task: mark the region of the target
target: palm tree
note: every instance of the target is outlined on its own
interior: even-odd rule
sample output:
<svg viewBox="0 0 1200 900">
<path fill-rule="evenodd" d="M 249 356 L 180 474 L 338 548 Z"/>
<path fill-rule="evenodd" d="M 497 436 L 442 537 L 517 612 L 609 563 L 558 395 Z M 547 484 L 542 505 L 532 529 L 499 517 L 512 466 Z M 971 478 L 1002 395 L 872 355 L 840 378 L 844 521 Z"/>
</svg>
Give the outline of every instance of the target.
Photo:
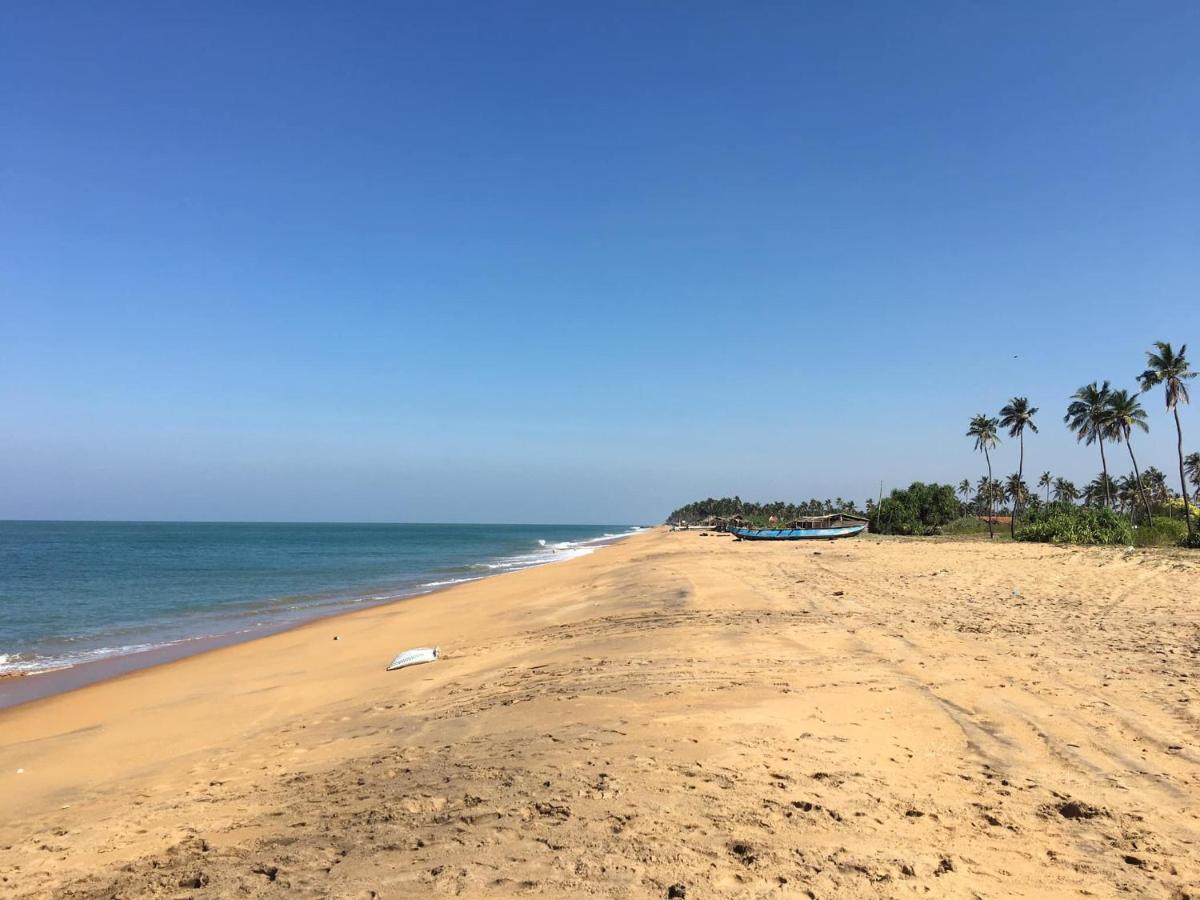
<svg viewBox="0 0 1200 900">
<path fill-rule="evenodd" d="M 1095 477 L 1084 489 L 1084 501 L 1086 505 L 1112 507 L 1111 497 L 1118 492 L 1118 487 L 1115 481 L 1103 471 Z"/>
<path fill-rule="evenodd" d="M 1200 503 L 1200 452 L 1191 452 L 1184 460 L 1189 479 L 1195 489 L 1195 496 L 1198 503 Z"/>
<path fill-rule="evenodd" d="M 1154 466 L 1148 466 L 1142 474 L 1142 483 L 1153 504 L 1165 501 L 1167 491 L 1164 473 Z"/>
<path fill-rule="evenodd" d="M 1078 491 L 1074 483 L 1063 477 L 1055 478 L 1054 487 L 1055 500 L 1059 502 L 1072 503 L 1078 496 Z"/>
<path fill-rule="evenodd" d="M 1000 481 L 984 475 L 979 478 L 975 490 L 975 504 L 982 514 L 987 514 L 998 515 L 997 507 L 1002 504 L 1005 498 L 1004 488 Z"/>
<path fill-rule="evenodd" d="M 1140 481 L 1131 474 L 1117 478 L 1117 498 L 1120 511 L 1124 512 L 1128 509 L 1131 513 L 1131 519 L 1133 518 L 1132 513 L 1136 507 L 1140 485 Z"/>
<path fill-rule="evenodd" d="M 987 463 L 989 484 L 992 480 L 992 470 L 989 450 L 996 447 L 1000 441 L 997 432 L 999 423 L 997 419 L 983 414 L 978 414 L 972 418 L 966 436 L 975 438 L 975 449 L 984 453 Z M 988 520 L 989 532 L 989 537 L 994 538 L 993 518 L 992 511 L 994 507 L 994 494 L 989 492 L 988 500 L 989 504 Z"/>
<path fill-rule="evenodd" d="M 1049 503 L 1050 491 L 1053 481 L 1052 475 L 1050 471 L 1044 471 L 1040 477 L 1038 483 L 1038 488 L 1044 488 L 1046 492 L 1046 502 Z"/>
<path fill-rule="evenodd" d="M 960 503 L 960 514 L 967 515 L 969 501 L 971 493 L 971 485 L 969 480 L 965 478 L 958 483 L 957 492 L 961 498 Z"/>
<path fill-rule="evenodd" d="M 1014 519 L 1017 508 L 1027 502 L 1030 494 L 1029 488 L 1020 477 L 1019 473 L 1013 473 L 1008 476 L 1003 485 L 1004 495 L 1013 505 Z"/>
<path fill-rule="evenodd" d="M 1182 345 L 1176 354 L 1170 343 L 1159 341 L 1155 344 L 1155 351 L 1147 351 L 1147 368 L 1139 378 L 1141 390 L 1145 392 L 1160 384 L 1164 384 L 1166 408 L 1172 411 L 1177 429 L 1177 451 L 1189 546 L 1193 539 L 1193 529 L 1189 505 L 1186 500 L 1188 492 L 1185 470 L 1182 433 L 1177 404 L 1190 402 L 1186 382 L 1198 374 L 1190 370 L 1186 355 L 1186 345 Z"/>
<path fill-rule="evenodd" d="M 1008 429 L 1009 436 L 1018 438 L 1020 447 L 1019 464 L 1017 476 L 1019 482 L 1023 477 L 1023 441 L 1024 433 L 1027 428 L 1035 434 L 1039 431 L 1032 419 L 1038 411 L 1037 407 L 1031 407 L 1027 397 L 1013 397 L 1000 411 L 999 425 Z M 1015 526 L 1024 495 L 1015 500 L 1010 521 L 1010 535 L 1015 536 Z"/>
<path fill-rule="evenodd" d="M 1110 486 L 1104 449 L 1104 442 L 1108 399 L 1111 392 L 1110 382 L 1106 380 L 1101 387 L 1093 382 L 1077 390 L 1073 396 L 1063 421 L 1076 435 L 1077 440 L 1089 445 L 1095 442 L 1099 443 L 1105 487 Z M 1107 505 L 1111 505 L 1111 494 L 1105 497 Z"/>
<path fill-rule="evenodd" d="M 986 487 L 985 495 L 992 506 L 993 511 L 993 515 L 998 515 L 1001 507 L 1005 499 L 1005 492 L 1003 484 L 999 480 L 993 479 L 989 481 Z"/>
<path fill-rule="evenodd" d="M 1134 470 L 1134 481 L 1146 512 L 1147 522 L 1152 524 L 1152 513 L 1142 485 L 1140 472 L 1132 449 L 1131 438 L 1134 427 L 1148 433 L 1147 416 L 1137 396 L 1125 390 L 1116 390 L 1109 395 L 1106 412 L 1106 424 L 1107 436 L 1125 444 L 1129 453 Z"/>
</svg>

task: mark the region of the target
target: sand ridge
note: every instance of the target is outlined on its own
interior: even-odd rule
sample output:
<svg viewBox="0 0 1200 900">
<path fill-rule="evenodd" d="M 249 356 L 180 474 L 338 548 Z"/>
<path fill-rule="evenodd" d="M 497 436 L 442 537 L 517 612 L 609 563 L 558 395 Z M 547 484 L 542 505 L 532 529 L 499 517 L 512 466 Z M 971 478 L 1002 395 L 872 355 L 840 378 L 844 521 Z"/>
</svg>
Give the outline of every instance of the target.
<svg viewBox="0 0 1200 900">
<path fill-rule="evenodd" d="M 357 897 L 565 895 L 726 897 L 1045 896 L 1185 896 L 1200 893 L 1200 564 L 1185 554 L 885 538 L 775 545 L 656 530 L 582 559 L 467 585 L 433 596 L 333 619 L 0 713 L 0 892 L 18 897 Z M 420 643 L 441 643 L 445 658 L 398 674 L 381 672 L 391 652 Z"/>
</svg>

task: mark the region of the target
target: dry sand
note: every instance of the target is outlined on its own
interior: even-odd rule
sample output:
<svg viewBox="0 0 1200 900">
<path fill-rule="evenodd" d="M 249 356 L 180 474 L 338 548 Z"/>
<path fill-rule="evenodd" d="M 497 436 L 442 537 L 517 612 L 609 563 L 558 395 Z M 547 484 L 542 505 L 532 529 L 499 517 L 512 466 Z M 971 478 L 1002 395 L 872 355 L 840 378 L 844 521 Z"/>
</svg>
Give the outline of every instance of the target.
<svg viewBox="0 0 1200 900">
<path fill-rule="evenodd" d="M 348 615 L 149 670 L 0 713 L 0 895 L 19 897 L 411 897 L 448 894 L 649 897 L 1066 896 L 1197 896 L 1200 887 L 1200 563 L 1178 554 L 967 542 L 877 539 L 774 545 L 658 530 L 578 560 L 467 585 L 436 595 Z M 434 643 L 446 654 L 437 664 L 391 673 L 382 667 L 401 648 Z"/>
</svg>

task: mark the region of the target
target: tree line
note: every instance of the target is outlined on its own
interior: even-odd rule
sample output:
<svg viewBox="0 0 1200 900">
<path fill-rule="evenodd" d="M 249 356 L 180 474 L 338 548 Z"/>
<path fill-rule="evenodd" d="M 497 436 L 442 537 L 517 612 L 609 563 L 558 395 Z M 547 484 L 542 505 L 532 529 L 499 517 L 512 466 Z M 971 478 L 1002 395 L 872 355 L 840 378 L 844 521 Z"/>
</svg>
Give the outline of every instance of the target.
<svg viewBox="0 0 1200 900">
<path fill-rule="evenodd" d="M 843 513 L 868 516 L 873 531 L 903 534 L 937 534 L 957 516 L 977 515 L 985 519 L 992 538 L 999 515 L 1010 511 L 1010 535 L 1019 538 L 1018 527 L 1025 527 L 1025 539 L 1044 540 L 1036 534 L 1108 533 L 1124 539 L 1137 519 L 1154 529 L 1154 517 L 1181 511 L 1186 525 L 1185 546 L 1200 547 L 1200 536 L 1194 523 L 1189 494 L 1200 504 L 1200 452 L 1185 453 L 1179 406 L 1191 403 L 1187 383 L 1196 376 L 1186 357 L 1186 344 L 1175 350 L 1169 342 L 1155 342 L 1134 391 L 1114 388 L 1110 381 L 1094 381 L 1077 389 L 1068 400 L 1062 421 L 1082 445 L 1098 447 L 1102 471 L 1081 489 L 1068 479 L 1044 470 L 1032 489 L 1025 479 L 1025 437 L 1038 434 L 1038 408 L 1025 396 L 1012 397 L 994 417 L 983 412 L 971 418 L 967 434 L 986 461 L 986 472 L 975 484 L 964 478 L 957 486 L 916 483 L 904 490 L 894 490 L 879 504 L 867 498 L 863 513 L 852 499 L 813 499 L 800 503 L 743 501 L 740 497 L 708 498 L 675 509 L 667 518 L 668 525 L 738 517 L 750 524 L 783 523 L 813 516 Z M 1176 431 L 1179 494 L 1172 490 L 1169 477 L 1153 465 L 1142 469 L 1134 449 L 1134 436 L 1150 430 L 1150 418 L 1140 398 L 1159 387 Z M 1017 470 L 1004 478 L 995 477 L 992 453 L 1001 445 L 1001 432 L 1018 442 Z M 1133 471 L 1115 478 L 1110 474 L 1108 453 L 1123 445 Z M 1179 540 L 1177 529 L 1169 540 Z M 1113 519 L 1117 512 L 1128 520 Z M 1177 521 L 1167 531 L 1180 528 Z"/>
<path fill-rule="evenodd" d="M 1109 380 L 1082 385 L 1070 398 L 1062 421 L 1081 444 L 1098 446 L 1102 472 L 1081 491 L 1070 481 L 1045 470 L 1036 485 L 1045 492 L 1048 505 L 1052 489 L 1055 503 L 1073 504 L 1081 498 L 1087 505 L 1119 510 L 1152 526 L 1155 504 L 1161 511 L 1173 498 L 1166 476 L 1153 466 L 1141 471 L 1133 446 L 1134 434 L 1149 432 L 1149 417 L 1139 397 L 1161 386 L 1167 412 L 1172 415 L 1176 432 L 1180 493 L 1187 532 L 1185 544 L 1200 547 L 1187 497 L 1193 492 L 1200 502 L 1200 453 L 1185 454 L 1179 406 L 1190 403 L 1187 383 L 1198 374 L 1190 369 L 1185 344 L 1175 351 L 1170 343 L 1158 341 L 1147 355 L 1147 366 L 1137 377 L 1138 391 L 1113 388 Z M 1011 503 L 1010 529 L 1014 537 L 1024 509 L 1041 500 L 1024 481 L 1025 435 L 1039 432 L 1035 419 L 1039 410 L 1025 397 L 1013 397 L 994 417 L 982 412 L 971 418 L 967 434 L 985 458 L 987 472 L 974 487 L 974 507 L 988 519 L 989 535 L 993 537 L 997 504 Z M 1018 470 L 1001 481 L 994 477 L 991 453 L 999 446 L 1001 430 L 1019 442 Z M 1110 476 L 1106 446 L 1124 445 L 1133 472 L 1116 480 Z M 957 487 L 965 502 L 969 499 L 973 488 L 966 478 Z"/>
<path fill-rule="evenodd" d="M 781 501 L 762 503 L 746 501 L 737 496 L 716 499 L 712 498 L 693 502 L 674 510 L 666 519 L 666 524 L 700 523 L 709 518 L 729 519 L 736 516 L 755 524 L 768 523 L 772 517 L 779 522 L 787 522 L 807 517 L 840 513 L 860 515 L 853 501 L 840 498 L 820 500 L 815 498 L 798 504 Z"/>
</svg>

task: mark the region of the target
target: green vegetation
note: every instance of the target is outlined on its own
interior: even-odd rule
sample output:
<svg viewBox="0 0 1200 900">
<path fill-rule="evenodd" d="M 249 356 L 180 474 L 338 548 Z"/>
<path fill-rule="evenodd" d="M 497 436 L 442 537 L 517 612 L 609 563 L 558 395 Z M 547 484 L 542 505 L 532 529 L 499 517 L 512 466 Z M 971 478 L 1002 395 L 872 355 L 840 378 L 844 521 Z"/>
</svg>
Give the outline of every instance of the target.
<svg viewBox="0 0 1200 900">
<path fill-rule="evenodd" d="M 1043 472 L 1038 481 L 1038 487 L 1045 490 L 1046 494 L 1045 498 L 1045 502 L 1049 503 L 1050 497 L 1050 490 L 1054 482 L 1054 480 L 1051 472 L 1047 470 L 1048 471 Z"/>
<path fill-rule="evenodd" d="M 1010 536 L 1015 535 L 1016 522 L 1022 508 L 1027 503 L 1029 491 L 1023 480 L 1024 446 L 1024 433 L 1027 429 L 1036 434 L 1038 429 L 1033 419 L 1039 408 L 1031 406 L 1026 397 L 1014 397 L 1000 411 L 999 425 L 1008 429 L 1009 436 L 1019 438 L 1019 464 L 1017 473 L 1010 477 L 1006 485 L 1006 494 L 1013 503 L 1013 511 L 1010 523 Z"/>
<path fill-rule="evenodd" d="M 1184 461 L 1186 473 L 1193 489 L 1193 495 L 1199 505 L 1200 503 L 1200 452 L 1192 452 L 1186 456 Z"/>
<path fill-rule="evenodd" d="M 870 521 L 871 531 L 878 533 L 906 535 L 931 535 L 941 533 L 941 528 L 960 517 L 960 505 L 955 495 L 955 488 L 951 485 L 927 484 L 915 482 L 904 490 L 893 490 L 877 508 L 871 510 Z"/>
<path fill-rule="evenodd" d="M 1074 502 L 1079 496 L 1078 489 L 1072 481 L 1063 477 L 1057 477 L 1054 482 L 1054 497 L 1057 502 Z"/>
<path fill-rule="evenodd" d="M 998 506 L 1008 501 L 1012 516 L 1012 533 L 1017 539 L 1095 543 L 1128 543 L 1136 525 L 1138 543 L 1151 546 L 1174 542 L 1189 547 L 1200 546 L 1200 537 L 1193 524 L 1197 509 L 1184 501 L 1189 494 L 1189 483 L 1200 503 L 1200 452 L 1185 455 L 1179 405 L 1190 403 L 1187 382 L 1196 376 L 1186 358 L 1186 344 L 1176 351 L 1170 343 L 1158 341 L 1147 355 L 1147 367 L 1138 377 L 1139 393 L 1113 388 L 1109 381 L 1094 381 L 1077 389 L 1070 399 L 1063 421 L 1080 443 L 1098 446 L 1102 471 L 1080 490 L 1071 480 L 1044 471 L 1036 483 L 1045 496 L 1041 498 L 1023 481 L 1025 432 L 1038 433 L 1032 419 L 1038 410 L 1024 397 L 1013 397 L 1000 411 L 999 420 L 980 413 L 972 418 L 968 433 L 987 460 L 987 475 L 979 480 L 973 499 L 966 478 L 958 486 L 964 515 L 971 510 L 990 524 Z M 1136 431 L 1149 432 L 1149 419 L 1138 394 L 1163 386 L 1166 409 L 1173 415 L 1176 430 L 1180 494 L 1172 493 L 1162 472 L 1153 466 L 1141 471 L 1131 440 Z M 997 424 L 1019 441 L 1018 469 L 1000 484 L 993 478 L 990 451 L 998 445 Z M 1124 444 L 1134 472 L 1114 480 L 1109 473 L 1105 443 Z M 972 533 L 966 522 L 955 526 L 957 533 Z M 1182 515 L 1182 532 L 1175 518 Z M 1081 499 L 1084 507 L 1074 506 Z"/>
<path fill-rule="evenodd" d="M 1055 502 L 1030 511 L 1015 536 L 1018 541 L 1084 544 L 1108 544 L 1129 545 L 1133 543 L 1133 529 L 1129 521 L 1108 507 L 1082 506 Z"/>
<path fill-rule="evenodd" d="M 1186 498 L 1188 492 L 1182 431 L 1178 407 L 1180 402 L 1186 404 L 1190 402 L 1186 382 L 1196 376 L 1186 359 L 1186 345 L 1182 345 L 1176 354 L 1170 343 L 1159 341 L 1155 343 L 1155 350 L 1147 352 L 1147 368 L 1139 378 L 1141 390 L 1147 392 L 1157 385 L 1163 384 L 1166 408 L 1173 413 L 1177 434 L 1177 448 L 1182 496 Z M 1187 546 L 1193 546 L 1197 543 L 1190 511 L 1185 503 L 1185 513 L 1187 528 Z"/>
<path fill-rule="evenodd" d="M 1095 381 L 1078 389 L 1075 393 L 1064 417 L 1064 422 L 1076 435 L 1076 439 L 1088 445 L 1098 442 L 1102 465 L 1102 479 L 1100 483 L 1104 488 L 1106 505 L 1111 505 L 1110 479 L 1108 473 L 1104 447 L 1104 438 L 1109 434 L 1108 415 L 1108 405 L 1111 392 L 1110 382 L 1106 380 L 1099 387 Z"/>
<path fill-rule="evenodd" d="M 994 417 L 982 412 L 972 417 L 966 435 L 974 440 L 974 449 L 984 455 L 987 473 L 974 484 L 966 477 L 954 485 L 914 483 L 907 488 L 895 490 L 879 504 L 868 498 L 865 508 L 872 532 L 902 535 L 976 535 L 985 531 L 994 539 L 996 518 L 1011 515 L 1010 533 L 1016 540 L 1099 544 L 1176 545 L 1200 549 L 1200 508 L 1186 499 L 1193 495 L 1200 505 L 1200 452 L 1185 453 L 1179 406 L 1190 403 L 1187 382 L 1197 376 L 1186 358 L 1186 344 L 1176 351 L 1170 343 L 1160 341 L 1146 354 L 1147 366 L 1138 377 L 1139 392 L 1113 388 L 1110 380 L 1094 381 L 1073 392 L 1062 420 L 1081 444 L 1098 446 L 1102 471 L 1081 487 L 1065 477 L 1042 471 L 1033 490 L 1024 480 L 1025 435 L 1039 433 L 1034 418 L 1038 411 L 1025 396 L 1012 397 Z M 666 520 L 670 524 L 739 517 L 748 524 L 758 526 L 841 512 L 863 516 L 853 501 L 813 499 L 804 503 L 747 503 L 736 497 L 698 501 L 677 509 Z M 1150 422 L 1140 396 L 1158 386 L 1163 388 L 1166 408 L 1175 421 L 1180 493 L 1172 491 L 1167 476 L 1153 465 L 1141 469 L 1131 440 L 1137 432 L 1149 433 Z M 1000 480 L 994 476 L 992 454 L 999 446 L 1002 427 L 1018 444 L 1018 470 Z M 1115 479 L 1108 470 L 1106 444 L 1125 445 L 1133 471 Z"/>
<path fill-rule="evenodd" d="M 1152 524 L 1143 524 L 1134 531 L 1133 538 L 1133 544 L 1140 547 L 1157 546 L 1180 546 L 1187 536 L 1186 525 L 1184 521 L 1177 519 L 1160 518 L 1154 520 Z"/>
<path fill-rule="evenodd" d="M 994 535 L 993 524 L 994 509 L 996 492 L 990 457 L 990 449 L 994 449 L 999 443 L 997 432 L 999 422 L 997 418 L 989 417 L 984 414 L 978 414 L 971 419 L 967 436 L 974 438 L 976 450 L 984 453 L 987 464 L 986 497 L 988 504 L 987 513 L 988 517 L 989 535 Z"/>
<path fill-rule="evenodd" d="M 715 499 L 711 498 L 693 502 L 674 510 L 666 519 L 666 524 L 701 523 L 710 518 L 726 519 L 739 516 L 750 526 L 766 526 L 773 515 L 778 522 L 787 522 L 804 517 L 842 513 L 863 516 L 853 502 L 841 498 L 820 500 L 814 498 L 799 504 L 778 501 L 766 503 L 743 501 L 739 496 Z"/>
<path fill-rule="evenodd" d="M 1110 395 L 1106 412 L 1106 431 L 1119 442 L 1124 442 L 1128 450 L 1134 473 L 1134 484 L 1145 508 L 1147 524 L 1152 522 L 1152 515 L 1132 445 L 1132 432 L 1135 427 L 1145 432 L 1149 431 L 1146 414 L 1137 397 L 1124 390 L 1116 390 Z"/>
<path fill-rule="evenodd" d="M 1159 513 L 1174 516 L 1181 516 L 1184 510 L 1185 500 L 1181 497 L 1162 498 L 1158 503 Z M 1195 503 L 1188 502 L 1189 514 L 1194 518 L 1200 515 L 1200 507 Z"/>
<path fill-rule="evenodd" d="M 988 534 L 988 526 L 979 516 L 969 515 L 957 518 L 942 526 L 939 533 L 948 536 L 960 536 L 983 535 Z"/>
</svg>

